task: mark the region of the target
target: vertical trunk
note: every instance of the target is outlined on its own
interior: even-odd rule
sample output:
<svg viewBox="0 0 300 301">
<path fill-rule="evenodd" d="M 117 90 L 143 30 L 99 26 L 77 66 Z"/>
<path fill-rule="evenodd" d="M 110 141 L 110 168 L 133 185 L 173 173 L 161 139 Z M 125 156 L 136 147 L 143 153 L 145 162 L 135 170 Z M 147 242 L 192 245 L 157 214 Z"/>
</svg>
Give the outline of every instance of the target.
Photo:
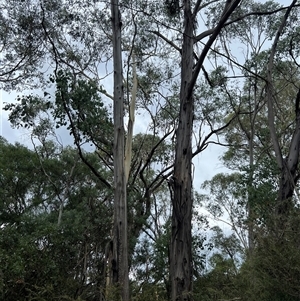
<svg viewBox="0 0 300 301">
<path fill-rule="evenodd" d="M 277 213 L 281 221 L 284 221 L 288 216 L 290 211 L 293 207 L 293 203 L 292 199 L 295 187 L 295 183 L 294 178 L 295 178 L 290 172 L 286 165 L 284 165 L 281 172 L 279 184 L 278 201 L 277 209 Z"/>
<path fill-rule="evenodd" d="M 279 190 L 278 199 L 278 215 L 286 215 L 293 206 L 292 199 L 298 177 L 298 171 L 300 148 L 300 90 L 299 88 L 295 102 L 296 125 L 295 128 L 290 146 L 288 155 L 284 161 L 281 170 L 281 174 Z"/>
<path fill-rule="evenodd" d="M 286 11 L 276 35 L 272 46 L 268 64 L 267 75 L 267 83 L 266 90 L 267 96 L 268 116 L 269 128 L 278 166 L 281 172 L 281 175 L 279 183 L 278 204 L 277 212 L 280 219 L 280 228 L 288 214 L 289 209 L 292 206 L 291 201 L 294 191 L 300 150 L 300 110 L 299 106 L 300 100 L 300 88 L 295 101 L 296 125 L 295 130 L 293 134 L 291 143 L 289 149 L 289 153 L 285 160 L 283 157 L 279 143 L 275 126 L 274 100 L 273 81 L 272 74 L 275 54 L 276 52 L 278 43 L 292 9 L 296 4 L 298 0 L 293 0 L 293 1 Z"/>
<path fill-rule="evenodd" d="M 114 82 L 114 164 L 114 219 L 113 242 L 112 258 L 111 262 L 112 278 L 113 283 L 116 289 L 120 290 L 122 301 L 128 301 L 129 299 L 128 257 L 127 226 L 127 213 L 126 190 L 126 186 L 124 164 L 124 124 L 123 120 L 124 102 L 124 91 L 123 86 L 122 63 L 121 40 L 121 26 L 122 26 L 118 0 L 111 0 L 112 25 L 113 39 Z"/>
<path fill-rule="evenodd" d="M 257 78 L 254 85 L 254 102 L 252 107 L 251 100 L 251 93 L 249 96 L 249 111 L 254 113 L 250 114 L 250 120 L 249 145 L 249 168 L 250 168 L 248 188 L 248 199 L 247 203 L 248 213 L 248 245 L 249 255 L 251 256 L 252 252 L 254 248 L 254 235 L 253 210 L 252 205 L 255 197 L 253 191 L 254 193 L 253 179 L 254 181 L 254 139 L 255 135 L 256 117 L 258 112 L 257 89 Z M 246 134 L 247 135 L 246 131 L 244 131 Z"/>
<path fill-rule="evenodd" d="M 254 153 L 253 155 L 254 149 L 253 140 L 254 136 L 252 131 L 251 136 L 249 143 L 249 150 L 250 158 L 249 162 L 250 168 L 248 192 L 248 199 L 247 203 L 248 211 L 248 245 L 249 255 L 251 256 L 252 252 L 254 248 L 254 235 L 253 214 L 252 206 L 253 196 L 253 179 L 254 159 Z"/>
<path fill-rule="evenodd" d="M 192 300 L 192 254 L 191 247 L 192 243 L 191 230 L 192 208 L 193 204 L 191 167 L 192 159 L 192 134 L 194 107 L 193 96 L 187 97 L 193 70 L 193 18 L 189 0 L 184 0 L 184 21 L 185 19 L 184 29 L 181 68 L 180 108 L 179 123 L 176 135 L 176 151 L 174 169 L 174 175 L 172 178 L 172 188 L 173 192 L 172 197 L 173 206 L 172 217 L 172 232 L 170 258 L 171 296 L 173 301 Z"/>
<path fill-rule="evenodd" d="M 181 67 L 180 106 L 178 130 L 176 132 L 175 160 L 174 165 L 174 174 L 169 183 L 171 192 L 172 206 L 172 229 L 170 255 L 170 269 L 171 291 L 172 301 L 189 301 L 193 299 L 192 294 L 192 275 L 193 271 L 192 258 L 192 241 L 191 226 L 193 202 L 192 191 L 192 177 L 191 173 L 192 157 L 192 138 L 194 107 L 193 90 L 205 58 L 210 48 L 220 32 L 227 19 L 239 4 L 241 0 L 232 1 L 228 0 L 227 1 L 220 21 L 207 42 L 196 64 L 193 69 L 193 50 L 194 40 L 193 31 L 197 12 L 201 1 L 198 1 L 193 14 L 190 0 L 183 0 L 184 18 L 184 29 L 182 50 Z"/>
</svg>

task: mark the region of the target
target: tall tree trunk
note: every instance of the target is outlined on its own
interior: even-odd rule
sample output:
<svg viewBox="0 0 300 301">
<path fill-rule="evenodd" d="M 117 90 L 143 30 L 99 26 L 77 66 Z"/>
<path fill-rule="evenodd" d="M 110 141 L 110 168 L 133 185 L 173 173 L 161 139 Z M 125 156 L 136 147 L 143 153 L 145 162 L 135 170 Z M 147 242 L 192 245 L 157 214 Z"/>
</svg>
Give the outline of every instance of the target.
<svg viewBox="0 0 300 301">
<path fill-rule="evenodd" d="M 283 225 L 288 213 L 292 206 L 292 198 L 295 188 L 296 182 L 298 178 L 297 171 L 299 161 L 300 147 L 300 88 L 295 101 L 296 124 L 289 150 L 288 156 L 284 159 L 279 143 L 276 131 L 275 124 L 274 102 L 273 81 L 272 75 L 274 62 L 275 52 L 276 52 L 279 39 L 286 25 L 287 21 L 292 9 L 296 4 L 298 0 L 293 0 L 291 4 L 286 11 L 276 35 L 272 46 L 268 64 L 267 75 L 267 84 L 266 88 L 268 111 L 268 119 L 270 132 L 277 163 L 281 173 L 279 184 L 277 212 L 280 220 L 279 227 Z"/>
<path fill-rule="evenodd" d="M 129 286 L 128 263 L 128 252 L 127 229 L 127 212 L 126 189 L 126 184 L 124 162 L 124 140 L 125 136 L 123 116 L 124 110 L 124 94 L 122 68 L 121 34 L 121 26 L 122 26 L 118 0 L 111 0 L 111 5 L 113 40 L 114 81 L 114 167 L 114 221 L 113 240 L 112 261 L 111 259 L 112 279 L 113 283 L 116 289 L 121 290 L 121 295 L 122 301 L 129 301 Z"/>
<path fill-rule="evenodd" d="M 249 135 L 247 135 L 247 131 L 245 129 L 244 131 L 248 137 L 249 151 L 249 166 L 250 172 L 249 171 L 248 193 L 247 207 L 248 209 L 248 251 L 250 257 L 254 249 L 254 225 L 253 218 L 254 220 L 253 211 L 253 205 L 255 196 L 254 191 L 254 187 L 253 183 L 254 179 L 254 141 L 255 133 L 256 119 L 259 109 L 257 97 L 257 79 L 255 79 L 254 88 L 254 94 L 253 98 L 254 102 L 252 106 L 250 99 L 249 100 L 249 111 L 254 113 L 249 115 L 250 121 L 250 128 Z"/>
<path fill-rule="evenodd" d="M 192 134 L 194 107 L 193 96 L 187 97 L 193 69 L 193 27 L 194 23 L 189 0 L 184 2 L 184 29 L 181 68 L 180 108 L 179 123 L 176 135 L 176 149 L 174 169 L 174 175 L 172 178 L 172 200 L 173 204 L 172 219 L 172 233 L 170 255 L 171 296 L 173 301 L 192 300 L 191 291 L 192 293 L 192 254 L 191 245 L 192 241 L 191 232 L 192 206 L 193 206 L 192 193 L 192 177 L 191 173 L 192 153 Z"/>
<path fill-rule="evenodd" d="M 193 90 L 205 58 L 210 48 L 217 37 L 228 18 L 239 4 L 241 0 L 237 0 L 233 1 L 229 0 L 226 1 L 224 10 L 220 20 L 206 44 L 196 64 L 193 69 L 193 47 L 195 40 L 193 33 L 196 17 L 201 1 L 197 1 L 193 13 L 190 0 L 183 0 L 184 20 L 184 27 L 182 51 L 181 66 L 180 108 L 179 117 L 179 122 L 176 134 L 174 173 L 169 182 L 171 192 L 172 206 L 172 230 L 170 252 L 170 267 L 171 295 L 172 301 L 189 301 L 193 299 L 192 292 L 192 278 L 193 274 L 192 253 L 192 241 L 191 226 L 193 202 L 192 189 L 192 176 L 191 172 L 192 160 L 192 138 L 194 107 Z"/>
</svg>

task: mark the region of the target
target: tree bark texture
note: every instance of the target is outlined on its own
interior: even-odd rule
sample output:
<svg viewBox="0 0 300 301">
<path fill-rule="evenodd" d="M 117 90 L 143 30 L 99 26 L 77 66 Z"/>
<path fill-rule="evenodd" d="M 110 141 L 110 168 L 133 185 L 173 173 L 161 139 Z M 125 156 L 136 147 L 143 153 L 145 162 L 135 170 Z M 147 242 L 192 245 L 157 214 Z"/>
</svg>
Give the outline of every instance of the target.
<svg viewBox="0 0 300 301">
<path fill-rule="evenodd" d="M 113 242 L 113 246 L 111 263 L 112 275 L 112 281 L 115 288 L 121 292 L 121 297 L 122 301 L 129 301 L 129 286 L 128 263 L 128 252 L 127 229 L 127 212 L 126 189 L 125 171 L 124 164 L 124 140 L 125 136 L 123 116 L 124 112 L 124 90 L 123 85 L 122 62 L 121 39 L 121 26 L 122 26 L 118 0 L 111 0 L 112 27 L 113 37 L 114 87 L 114 173 L 114 219 Z"/>
<path fill-rule="evenodd" d="M 288 156 L 282 160 L 283 163 L 281 167 L 281 175 L 279 189 L 278 202 L 279 200 L 278 209 L 278 214 L 283 215 L 287 214 L 293 205 L 291 200 L 295 191 L 295 187 L 299 177 L 298 168 L 299 163 L 300 147 L 300 94 L 300 90 L 299 88 L 297 95 L 295 103 L 296 123 L 295 129 L 292 138 L 289 150 Z"/>
<path fill-rule="evenodd" d="M 176 134 L 174 173 L 169 182 L 171 192 L 172 206 L 172 230 L 170 252 L 170 271 L 171 293 L 172 301 L 189 301 L 193 299 L 192 292 L 192 278 L 193 274 L 192 253 L 192 241 L 191 226 L 193 202 L 192 189 L 192 174 L 191 170 L 192 162 L 192 139 L 194 108 L 193 90 L 207 53 L 223 27 L 228 18 L 242 0 L 227 0 L 225 6 L 224 10 L 218 25 L 205 45 L 199 58 L 193 69 L 193 46 L 195 41 L 194 34 L 195 19 L 198 11 L 197 7 L 200 2 L 198 1 L 193 14 L 190 0 L 183 0 L 184 20 L 184 27 L 181 64 L 180 110 L 179 115 L 179 122 Z"/>
<path fill-rule="evenodd" d="M 193 30 L 194 20 L 192 14 L 189 0 L 184 2 L 184 21 L 185 19 L 182 51 L 181 70 L 180 106 L 179 123 L 176 135 L 176 149 L 174 169 L 174 174 L 170 182 L 173 192 L 171 197 L 173 202 L 172 219 L 172 232 L 170 254 L 170 262 L 171 296 L 173 301 L 184 301 L 192 300 L 192 252 L 191 247 L 192 243 L 191 230 L 192 208 L 193 204 L 192 191 L 192 176 L 191 172 L 192 154 L 192 135 L 194 108 L 193 95 L 187 97 L 193 69 Z"/>
</svg>

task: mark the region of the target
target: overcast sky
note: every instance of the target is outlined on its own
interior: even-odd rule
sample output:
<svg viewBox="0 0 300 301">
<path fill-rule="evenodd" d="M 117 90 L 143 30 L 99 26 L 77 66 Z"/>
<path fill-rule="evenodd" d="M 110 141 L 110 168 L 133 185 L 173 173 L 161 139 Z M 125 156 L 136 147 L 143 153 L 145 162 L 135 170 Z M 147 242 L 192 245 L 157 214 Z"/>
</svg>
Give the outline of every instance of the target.
<svg viewBox="0 0 300 301">
<path fill-rule="evenodd" d="M 226 172 L 226 170 L 219 161 L 219 157 L 223 154 L 224 148 L 216 145 L 213 145 L 208 147 L 205 151 L 198 155 L 194 160 L 195 171 L 194 178 L 194 185 L 196 190 L 198 190 L 201 184 L 205 180 L 211 179 L 214 174 L 221 172 Z M 11 143 L 19 142 L 31 148 L 30 135 L 30 131 L 26 130 L 22 130 L 12 129 L 8 120 L 8 113 L 2 110 L 0 124 L 0 134 Z M 137 116 L 136 120 L 136 124 L 135 131 L 145 133 L 148 126 L 145 120 L 145 116 Z M 2 107 L 5 102 L 11 102 L 17 97 L 17 93 L 12 92 L 8 93 L 1 91 L 1 103 Z M 66 133 L 62 131 L 58 131 L 58 136 L 61 141 L 64 145 L 71 144 L 73 143 L 73 139 Z M 291 3 L 291 1 L 283 0 L 276 1 L 282 4 L 287 5 Z M 261 0 L 262 3 L 266 1 Z"/>
</svg>

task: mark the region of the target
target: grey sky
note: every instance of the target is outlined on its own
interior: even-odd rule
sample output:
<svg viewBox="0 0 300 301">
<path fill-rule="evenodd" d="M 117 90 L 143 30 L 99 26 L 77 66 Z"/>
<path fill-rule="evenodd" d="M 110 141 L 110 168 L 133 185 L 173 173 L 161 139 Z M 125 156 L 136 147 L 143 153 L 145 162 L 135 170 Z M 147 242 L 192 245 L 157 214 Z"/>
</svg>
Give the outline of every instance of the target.
<svg viewBox="0 0 300 301">
<path fill-rule="evenodd" d="M 215 145 L 211 145 L 203 152 L 196 157 L 193 162 L 195 167 L 194 181 L 195 189 L 199 190 L 198 189 L 203 181 L 211 178 L 215 173 L 227 171 L 222 166 L 219 159 L 225 148 Z M 20 129 L 12 129 L 8 120 L 8 113 L 2 110 L 1 115 L 1 121 L 0 134 L 10 142 L 12 143 L 19 142 L 31 148 L 30 133 L 28 130 Z M 144 115 L 140 115 L 136 117 L 135 132 L 141 132 L 146 133 L 148 126 L 147 121 L 147 117 Z M 58 133 L 59 138 L 64 145 L 71 144 L 73 141 L 69 134 L 61 130 Z M 17 93 L 13 92 L 9 93 L 2 91 L 1 98 L 2 103 L 9 102 L 13 101 L 16 97 Z M 107 77 L 104 81 L 105 87 L 108 91 L 111 84 L 111 78 Z M 287 5 L 291 3 L 291 1 L 283 0 L 276 1 L 282 4 Z M 265 2 L 264 0 L 258 0 L 261 2 Z"/>
</svg>

